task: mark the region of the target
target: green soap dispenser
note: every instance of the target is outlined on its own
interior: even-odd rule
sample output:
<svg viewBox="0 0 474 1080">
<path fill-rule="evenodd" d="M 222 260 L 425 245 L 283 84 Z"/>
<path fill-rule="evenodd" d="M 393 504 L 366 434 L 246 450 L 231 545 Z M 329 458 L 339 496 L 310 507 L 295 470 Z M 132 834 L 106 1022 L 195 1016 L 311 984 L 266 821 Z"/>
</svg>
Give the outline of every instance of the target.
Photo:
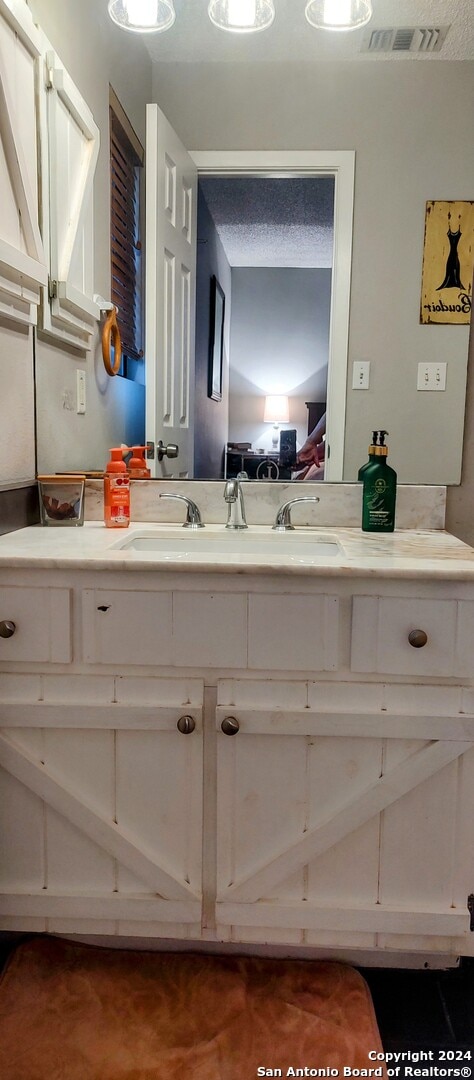
<svg viewBox="0 0 474 1080">
<path fill-rule="evenodd" d="M 375 449 L 377 444 L 379 433 L 378 431 L 373 431 L 372 444 L 368 448 L 369 460 L 364 464 L 360 468 L 358 474 L 358 481 L 362 481 L 365 472 L 374 460 L 375 456 Z"/>
<path fill-rule="evenodd" d="M 388 448 L 385 444 L 385 436 L 389 433 L 382 430 L 376 433 L 377 439 L 373 446 L 374 452 L 362 475 L 363 484 L 362 507 L 362 530 L 372 532 L 393 532 L 395 525 L 395 514 L 397 479 L 396 471 L 387 464 Z"/>
</svg>

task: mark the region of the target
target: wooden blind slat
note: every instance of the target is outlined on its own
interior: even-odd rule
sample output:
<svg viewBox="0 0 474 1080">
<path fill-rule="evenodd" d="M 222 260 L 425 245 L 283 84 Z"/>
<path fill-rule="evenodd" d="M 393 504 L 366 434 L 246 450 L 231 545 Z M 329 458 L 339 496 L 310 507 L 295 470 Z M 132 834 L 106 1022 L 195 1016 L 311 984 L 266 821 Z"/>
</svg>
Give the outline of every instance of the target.
<svg viewBox="0 0 474 1080">
<path fill-rule="evenodd" d="M 112 156 L 111 160 L 112 166 L 112 174 L 119 179 L 126 189 L 135 189 L 135 177 L 132 170 L 127 171 L 122 168 L 120 163 L 117 163 L 116 159 Z"/>
<path fill-rule="evenodd" d="M 136 274 L 132 271 L 128 271 L 124 263 L 119 260 L 118 256 L 114 253 L 112 257 L 112 268 L 118 279 L 122 281 L 126 285 L 127 289 L 134 289 Z"/>
<path fill-rule="evenodd" d="M 111 199 L 111 285 L 112 299 L 118 308 L 123 351 L 126 355 L 139 359 L 141 354 L 140 339 L 141 324 L 140 305 L 140 254 L 138 248 L 139 208 L 138 169 L 136 155 L 116 116 L 112 113 L 110 144 Z"/>
<path fill-rule="evenodd" d="M 113 170 L 126 181 L 133 183 L 134 177 L 134 173 L 132 168 L 126 168 L 121 158 L 117 157 L 116 152 L 112 152 L 111 158 Z"/>
<path fill-rule="evenodd" d="M 132 246 L 137 256 L 141 252 L 137 249 L 135 237 L 136 235 L 136 230 L 132 230 L 127 219 L 122 215 L 121 217 L 112 209 L 111 219 L 112 223 L 112 234 L 118 238 L 123 237 L 124 241 L 128 241 Z"/>
<path fill-rule="evenodd" d="M 120 232 L 118 230 L 114 230 L 113 239 L 114 247 L 124 260 L 125 258 L 127 262 L 132 262 L 135 264 L 138 254 L 135 245 Z"/>
<path fill-rule="evenodd" d="M 129 189 L 118 181 L 116 176 L 113 173 L 112 180 L 112 190 L 118 200 L 118 204 L 128 216 L 131 214 L 135 216 L 136 210 L 135 202 L 131 196 Z"/>
</svg>

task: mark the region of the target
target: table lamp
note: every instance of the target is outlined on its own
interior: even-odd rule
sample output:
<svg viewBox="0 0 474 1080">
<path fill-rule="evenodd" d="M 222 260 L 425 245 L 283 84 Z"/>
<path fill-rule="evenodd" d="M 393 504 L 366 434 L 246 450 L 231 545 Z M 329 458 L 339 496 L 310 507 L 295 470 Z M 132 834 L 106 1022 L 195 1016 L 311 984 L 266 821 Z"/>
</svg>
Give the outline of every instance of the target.
<svg viewBox="0 0 474 1080">
<path fill-rule="evenodd" d="M 277 451 L 279 442 L 279 426 L 280 424 L 289 422 L 289 401 L 288 396 L 280 395 L 270 395 L 265 398 L 264 422 L 273 424 L 272 441 L 272 450 Z"/>
</svg>

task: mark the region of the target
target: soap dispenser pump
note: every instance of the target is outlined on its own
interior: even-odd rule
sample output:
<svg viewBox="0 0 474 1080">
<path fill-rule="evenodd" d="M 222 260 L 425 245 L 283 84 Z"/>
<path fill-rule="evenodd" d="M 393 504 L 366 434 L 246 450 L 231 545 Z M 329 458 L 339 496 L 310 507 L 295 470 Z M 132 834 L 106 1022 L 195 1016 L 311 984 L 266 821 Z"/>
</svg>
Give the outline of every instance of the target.
<svg viewBox="0 0 474 1080">
<path fill-rule="evenodd" d="M 362 481 L 364 474 L 367 469 L 372 463 L 375 457 L 375 448 L 378 442 L 379 431 L 373 431 L 372 444 L 368 447 L 368 451 L 369 457 L 368 461 L 361 466 L 358 473 L 358 481 Z"/>
<path fill-rule="evenodd" d="M 372 532 L 393 532 L 395 525 L 395 513 L 397 482 L 396 471 L 387 464 L 388 448 L 385 444 L 385 436 L 389 433 L 383 429 L 375 433 L 377 438 L 374 444 L 370 462 L 363 473 L 362 520 L 362 530 Z"/>
</svg>

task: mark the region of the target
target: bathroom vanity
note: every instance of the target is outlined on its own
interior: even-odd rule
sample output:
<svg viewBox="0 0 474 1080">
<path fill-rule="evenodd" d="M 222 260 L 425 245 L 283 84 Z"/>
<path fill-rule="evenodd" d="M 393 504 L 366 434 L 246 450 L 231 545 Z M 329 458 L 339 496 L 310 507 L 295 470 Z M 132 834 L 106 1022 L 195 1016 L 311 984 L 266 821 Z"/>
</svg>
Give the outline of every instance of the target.
<svg viewBox="0 0 474 1080">
<path fill-rule="evenodd" d="M 3 819 L 0 870 L 0 929 L 77 935 L 224 949 L 231 946 L 306 956 L 335 956 L 362 963 L 445 966 L 474 953 L 471 908 L 474 885 L 474 551 L 441 530 L 406 529 L 389 536 L 365 535 L 355 528 L 299 528 L 291 537 L 297 549 L 271 548 L 279 539 L 267 525 L 252 525 L 245 537 L 247 548 L 225 547 L 228 537 L 221 523 L 189 536 L 175 524 L 137 523 L 123 534 L 90 520 L 83 529 L 27 529 L 0 540 L 0 632 L 11 636 L 0 636 L 0 798 Z M 192 545 L 206 535 L 205 551 Z"/>
</svg>

